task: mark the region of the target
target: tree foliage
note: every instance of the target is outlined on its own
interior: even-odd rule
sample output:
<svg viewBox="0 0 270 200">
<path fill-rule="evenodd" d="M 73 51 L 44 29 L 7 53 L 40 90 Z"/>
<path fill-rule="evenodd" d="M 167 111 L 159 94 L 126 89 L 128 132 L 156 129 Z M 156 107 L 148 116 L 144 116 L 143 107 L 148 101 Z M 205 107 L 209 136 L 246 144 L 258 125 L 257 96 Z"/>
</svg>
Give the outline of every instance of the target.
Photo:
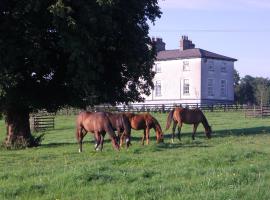
<svg viewBox="0 0 270 200">
<path fill-rule="evenodd" d="M 235 92 L 235 99 L 236 103 L 243 104 L 251 104 L 264 105 L 268 105 L 270 102 L 270 80 L 267 78 L 257 77 L 253 77 L 249 75 L 246 75 L 245 77 L 238 79 L 236 75 L 235 76 L 235 83 L 239 82 L 237 83 L 239 84 L 234 84 Z"/>
<path fill-rule="evenodd" d="M 154 50 L 149 48 L 151 41 L 148 35 L 149 27 L 146 20 L 153 22 L 161 13 L 157 4 L 157 0 L 99 0 L 95 1 L 65 0 L 2 0 L 0 14 L 0 68 L 0 104 L 2 109 L 9 107 L 28 107 L 32 109 L 46 108 L 51 109 L 56 109 L 63 105 L 78 106 L 82 107 L 90 104 L 106 102 L 110 103 L 142 100 L 140 93 L 148 94 L 153 86 L 152 79 L 154 75 L 152 67 L 155 56 Z"/>
<path fill-rule="evenodd" d="M 9 135 L 29 135 L 26 123 L 29 112 L 38 109 L 56 110 L 61 107 L 66 105 L 78 107 L 101 103 L 111 103 L 137 101 L 142 101 L 141 94 L 149 94 L 153 84 L 152 80 L 154 76 L 152 68 L 155 57 L 155 49 L 151 48 L 152 42 L 148 35 L 149 28 L 148 22 L 154 23 L 155 19 L 160 17 L 161 13 L 156 0 L 95 0 L 91 1 L 81 0 L 0 0 L 0 110 L 6 114 L 6 120 L 9 125 Z"/>
</svg>

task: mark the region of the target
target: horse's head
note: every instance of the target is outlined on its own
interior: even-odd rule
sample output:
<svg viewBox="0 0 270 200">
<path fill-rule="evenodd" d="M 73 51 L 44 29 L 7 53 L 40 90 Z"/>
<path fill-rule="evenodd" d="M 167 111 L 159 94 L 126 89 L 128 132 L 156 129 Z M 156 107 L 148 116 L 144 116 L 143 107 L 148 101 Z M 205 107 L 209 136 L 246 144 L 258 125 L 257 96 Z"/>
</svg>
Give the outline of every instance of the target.
<svg viewBox="0 0 270 200">
<path fill-rule="evenodd" d="M 161 128 L 157 128 L 156 131 L 156 135 L 157 143 L 163 143 L 164 141 L 164 136 L 162 131 Z"/>
<path fill-rule="evenodd" d="M 209 126 L 205 129 L 205 133 L 208 139 L 210 139 L 211 138 L 212 130 L 211 126 Z"/>
</svg>

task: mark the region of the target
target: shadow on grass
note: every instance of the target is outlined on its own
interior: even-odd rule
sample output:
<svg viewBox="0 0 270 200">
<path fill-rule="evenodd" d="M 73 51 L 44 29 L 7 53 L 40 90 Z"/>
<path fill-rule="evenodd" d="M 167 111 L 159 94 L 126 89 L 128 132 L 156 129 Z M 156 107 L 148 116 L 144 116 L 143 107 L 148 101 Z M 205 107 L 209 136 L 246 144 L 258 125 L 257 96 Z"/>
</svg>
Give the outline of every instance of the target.
<svg viewBox="0 0 270 200">
<path fill-rule="evenodd" d="M 216 130 L 213 129 L 212 136 L 213 137 L 220 137 L 239 136 L 247 136 L 265 134 L 270 134 L 270 126 L 261 126 L 259 127 L 246 128 L 236 129 Z M 201 131 L 197 131 L 195 135 L 195 138 L 206 138 L 205 133 Z M 182 131 L 181 136 L 181 138 L 190 137 L 191 139 L 192 135 L 192 132 L 184 133 L 184 135 Z M 165 138 L 171 139 L 172 135 L 173 134 L 165 134 L 164 137 Z M 175 139 L 177 139 L 177 131 L 175 134 Z"/>
<path fill-rule="evenodd" d="M 182 148 L 203 147 L 211 147 L 202 141 L 196 141 L 196 138 L 205 139 L 207 139 L 204 132 L 200 131 L 196 133 L 194 142 L 191 140 L 187 142 L 187 141 L 183 142 L 179 141 L 177 137 L 177 133 L 176 131 L 175 138 L 175 142 L 177 143 L 172 144 L 171 141 L 172 134 L 165 133 L 164 136 L 164 143 L 158 144 L 157 145 L 158 148 L 164 149 L 169 148 L 167 149 L 178 148 Z M 270 126 L 261 126 L 259 127 L 258 127 L 238 129 L 216 130 L 218 131 L 213 130 L 212 138 L 220 137 L 220 138 L 232 136 L 247 136 L 265 134 L 270 134 Z M 71 145 L 78 144 L 75 140 L 74 142 L 57 142 L 45 144 L 41 144 L 42 147 L 55 147 L 67 145 Z M 131 136 L 131 142 L 141 143 L 142 136 L 138 134 Z M 94 145 L 94 139 L 92 138 L 90 139 L 88 138 L 83 141 L 83 145 Z M 181 138 L 189 138 L 191 139 L 192 134 L 191 132 L 185 133 L 181 133 Z M 150 136 L 150 143 L 155 143 L 156 141 L 156 136 Z M 104 143 L 111 143 L 111 140 L 106 136 L 107 137 L 104 141 Z"/>
</svg>

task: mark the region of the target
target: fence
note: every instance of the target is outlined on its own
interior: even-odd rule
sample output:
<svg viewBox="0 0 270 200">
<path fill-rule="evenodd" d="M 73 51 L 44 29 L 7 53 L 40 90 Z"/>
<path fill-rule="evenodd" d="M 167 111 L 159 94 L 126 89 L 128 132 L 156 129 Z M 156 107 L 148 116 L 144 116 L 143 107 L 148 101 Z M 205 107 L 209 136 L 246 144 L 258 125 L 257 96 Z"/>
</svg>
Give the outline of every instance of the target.
<svg viewBox="0 0 270 200">
<path fill-rule="evenodd" d="M 51 130 L 55 128 L 55 115 L 53 114 L 48 113 L 44 112 L 40 112 L 42 113 L 35 114 L 30 117 L 30 124 L 31 130 L 38 131 L 40 131 Z"/>
<path fill-rule="evenodd" d="M 266 117 L 270 117 L 270 108 L 269 106 L 265 106 L 259 107 L 253 106 L 253 108 L 250 107 L 245 109 L 245 115 L 246 119 L 248 117 L 258 117 L 262 118 Z"/>
<path fill-rule="evenodd" d="M 174 107 L 179 106 L 193 108 L 197 108 L 195 107 L 202 109 L 203 111 L 218 112 L 240 111 L 246 110 L 247 106 L 243 105 L 238 105 L 220 104 L 216 105 L 202 104 L 153 104 L 135 104 L 133 105 L 119 105 L 115 106 L 107 105 L 100 105 L 86 108 L 86 110 L 93 112 L 103 111 L 108 112 L 167 112 L 171 111 Z M 82 110 L 74 108 L 65 108 L 58 111 L 57 114 L 64 115 L 74 115 L 78 114 Z"/>
</svg>

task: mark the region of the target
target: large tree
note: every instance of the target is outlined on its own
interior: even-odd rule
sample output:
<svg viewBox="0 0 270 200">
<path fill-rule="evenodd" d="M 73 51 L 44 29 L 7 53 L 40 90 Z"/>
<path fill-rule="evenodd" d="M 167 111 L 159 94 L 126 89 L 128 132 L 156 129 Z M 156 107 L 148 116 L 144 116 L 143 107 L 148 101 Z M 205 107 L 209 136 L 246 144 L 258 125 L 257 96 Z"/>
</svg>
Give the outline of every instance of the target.
<svg viewBox="0 0 270 200">
<path fill-rule="evenodd" d="M 135 101 L 142 101 L 141 94 L 149 94 L 153 84 L 152 80 L 154 75 L 152 68 L 155 57 L 155 52 L 148 34 L 149 29 L 148 22 L 154 23 L 155 19 L 161 15 L 157 0 L 44 0 L 0 0 L 0 110 L 6 115 L 7 133 L 6 144 L 12 144 L 21 139 L 27 142 L 28 146 L 35 145 L 29 127 L 29 113 L 38 109 L 56 110 L 66 105 L 79 107 L 83 107 L 97 103 L 111 103 Z"/>
</svg>

